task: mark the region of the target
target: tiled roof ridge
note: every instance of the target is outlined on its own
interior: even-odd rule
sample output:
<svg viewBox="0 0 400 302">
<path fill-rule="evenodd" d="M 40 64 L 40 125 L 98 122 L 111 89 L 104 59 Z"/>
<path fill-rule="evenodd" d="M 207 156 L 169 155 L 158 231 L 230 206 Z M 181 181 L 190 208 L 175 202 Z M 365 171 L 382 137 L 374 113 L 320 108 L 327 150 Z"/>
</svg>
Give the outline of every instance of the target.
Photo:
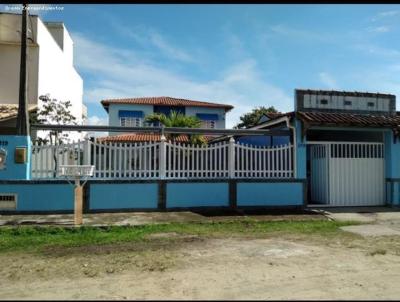
<svg viewBox="0 0 400 302">
<path fill-rule="evenodd" d="M 193 100 L 183 98 L 179 98 L 166 96 L 158 96 L 156 97 L 145 97 L 127 98 L 123 98 L 105 99 L 100 102 L 104 105 L 102 106 L 107 105 L 111 103 L 124 103 L 143 104 L 162 105 L 162 103 L 166 103 L 166 105 L 185 106 L 190 106 L 213 107 L 219 107 L 223 108 L 232 109 L 233 105 L 210 102 Z"/>
<path fill-rule="evenodd" d="M 162 136 L 158 133 L 123 133 L 125 134 L 120 134 L 107 136 L 103 137 L 98 137 L 96 140 L 99 142 L 122 142 L 120 143 L 129 142 L 135 142 L 156 141 L 160 141 L 161 137 Z M 184 143 L 189 142 L 189 135 L 185 134 L 179 134 L 174 140 L 179 143 Z M 210 136 L 205 135 L 204 138 L 208 139 Z"/>
</svg>

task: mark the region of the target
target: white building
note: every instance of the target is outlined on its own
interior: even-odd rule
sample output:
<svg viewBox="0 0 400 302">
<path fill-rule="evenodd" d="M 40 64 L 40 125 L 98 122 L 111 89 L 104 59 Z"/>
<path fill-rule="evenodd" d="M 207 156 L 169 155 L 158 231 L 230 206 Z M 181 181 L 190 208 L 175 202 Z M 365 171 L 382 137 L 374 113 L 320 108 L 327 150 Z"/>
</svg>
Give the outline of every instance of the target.
<svg viewBox="0 0 400 302">
<path fill-rule="evenodd" d="M 87 111 L 82 99 L 83 95 L 83 82 L 73 65 L 73 42 L 63 23 L 59 22 L 44 22 L 36 15 L 29 15 L 27 24 L 28 32 L 28 50 L 27 55 L 28 73 L 27 77 L 28 83 L 28 90 L 27 94 L 29 105 L 36 105 L 41 108 L 40 96 L 47 94 L 52 98 L 65 101 L 69 100 L 72 104 L 71 112 L 77 119 L 77 124 L 84 124 L 87 117 Z M 20 52 L 21 26 L 21 14 L 0 13 L 0 104 L 18 104 L 19 90 Z M 81 136 L 77 134 L 73 138 Z"/>
</svg>

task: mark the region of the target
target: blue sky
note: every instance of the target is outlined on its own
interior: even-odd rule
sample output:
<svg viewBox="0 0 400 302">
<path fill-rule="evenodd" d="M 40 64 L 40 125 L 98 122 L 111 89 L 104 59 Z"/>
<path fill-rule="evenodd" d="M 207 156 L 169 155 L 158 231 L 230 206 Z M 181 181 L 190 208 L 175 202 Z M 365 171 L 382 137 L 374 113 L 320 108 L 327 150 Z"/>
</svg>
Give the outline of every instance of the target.
<svg viewBox="0 0 400 302">
<path fill-rule="evenodd" d="M 101 99 L 123 97 L 156 96 L 168 96 L 232 104 L 236 108 L 227 115 L 227 127 L 234 126 L 239 120 L 239 116 L 257 106 L 273 106 L 282 111 L 293 110 L 294 88 L 331 89 L 392 93 L 400 97 L 400 5 L 190 5 L 104 5 L 63 5 L 64 10 L 41 13 L 43 21 L 63 21 L 75 42 L 75 65 L 84 81 L 84 101 L 88 107 L 91 123 L 102 124 L 107 122 L 106 113 L 99 103 Z"/>
</svg>

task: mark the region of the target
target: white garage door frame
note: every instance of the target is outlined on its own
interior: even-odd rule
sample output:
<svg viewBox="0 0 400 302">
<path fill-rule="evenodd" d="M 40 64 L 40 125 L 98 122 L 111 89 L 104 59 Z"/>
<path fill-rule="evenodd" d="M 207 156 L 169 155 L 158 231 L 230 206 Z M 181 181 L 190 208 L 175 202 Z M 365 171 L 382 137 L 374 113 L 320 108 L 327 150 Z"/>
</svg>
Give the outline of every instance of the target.
<svg viewBox="0 0 400 302">
<path fill-rule="evenodd" d="M 328 206 L 376 206 L 385 204 L 385 152 L 383 143 L 373 142 L 307 142 L 309 143 L 311 177 L 310 178 L 311 200 L 320 204 Z"/>
</svg>

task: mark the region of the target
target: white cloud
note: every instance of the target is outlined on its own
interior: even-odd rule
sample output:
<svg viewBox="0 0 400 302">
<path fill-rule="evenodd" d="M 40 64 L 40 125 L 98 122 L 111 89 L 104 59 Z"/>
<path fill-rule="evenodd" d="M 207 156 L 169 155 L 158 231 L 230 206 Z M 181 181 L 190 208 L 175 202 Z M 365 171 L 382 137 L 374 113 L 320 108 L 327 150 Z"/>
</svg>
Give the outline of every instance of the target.
<svg viewBox="0 0 400 302">
<path fill-rule="evenodd" d="M 134 27 L 134 28 L 126 26 L 119 21 L 113 20 L 110 23 L 112 27 L 116 30 L 116 32 L 125 37 L 127 37 L 142 45 L 147 46 L 153 46 L 165 56 L 172 59 L 184 62 L 194 62 L 194 58 L 187 52 L 182 49 L 181 47 L 173 45 L 172 43 L 167 40 L 167 38 L 153 28 L 138 26 Z"/>
<path fill-rule="evenodd" d="M 311 40 L 315 42 L 317 41 L 321 42 L 330 43 L 336 43 L 338 36 L 331 32 L 329 33 L 325 33 L 319 32 L 315 30 L 308 30 L 292 27 L 282 24 L 271 26 L 265 34 L 266 38 L 270 36 L 270 33 L 282 35 L 287 36 L 294 39 L 303 40 Z"/>
<path fill-rule="evenodd" d="M 378 33 L 382 33 L 389 32 L 390 31 L 390 27 L 388 26 L 379 26 L 377 27 L 372 27 L 368 28 L 369 33 L 370 32 Z"/>
<path fill-rule="evenodd" d="M 186 98 L 196 100 L 231 104 L 236 107 L 227 114 L 227 127 L 231 127 L 237 123 L 240 115 L 249 111 L 256 106 L 273 106 L 278 109 L 284 111 L 292 110 L 293 100 L 281 89 L 265 81 L 260 72 L 256 61 L 249 59 L 242 60 L 222 71 L 220 75 L 206 80 L 198 80 L 176 73 L 171 70 L 159 68 L 156 63 L 138 57 L 137 53 L 118 48 L 114 48 L 94 41 L 79 33 L 72 33 L 75 44 L 76 64 L 79 70 L 89 74 L 95 81 L 85 91 L 84 99 L 89 102 L 99 102 L 104 98 L 125 97 L 156 96 L 166 96 Z"/>
<path fill-rule="evenodd" d="M 172 46 L 171 44 L 167 42 L 165 38 L 163 36 L 156 32 L 151 32 L 150 37 L 151 41 L 157 48 L 163 52 L 168 56 L 174 59 L 186 62 L 191 62 L 194 60 L 193 59 L 188 53 L 177 47 Z"/>
<path fill-rule="evenodd" d="M 353 48 L 369 54 L 377 56 L 380 59 L 384 59 L 382 58 L 388 59 L 400 60 L 400 51 L 396 49 L 384 47 L 377 45 L 376 45 L 369 43 L 357 43 L 352 45 Z"/>
<path fill-rule="evenodd" d="M 376 21 L 399 15 L 400 14 L 400 10 L 389 10 L 391 11 L 387 11 L 381 12 L 377 14 L 370 20 L 375 21 Z"/>
<path fill-rule="evenodd" d="M 92 125 L 108 125 L 108 118 L 104 118 L 94 115 L 89 117 L 88 116 L 87 124 Z"/>
<path fill-rule="evenodd" d="M 338 85 L 336 80 L 333 76 L 326 72 L 320 72 L 319 74 L 319 78 L 321 82 L 325 85 L 327 89 L 338 89 Z"/>
<path fill-rule="evenodd" d="M 92 115 L 94 116 L 89 116 L 87 120 L 87 125 L 108 125 L 108 118 L 98 117 L 100 116 Z M 103 137 L 108 135 L 108 133 L 106 132 L 100 132 L 90 131 L 87 133 L 89 137 Z"/>
<path fill-rule="evenodd" d="M 399 10 L 394 10 L 390 11 L 387 11 L 379 13 L 378 15 L 384 17 L 398 15 L 400 12 Z"/>
</svg>

